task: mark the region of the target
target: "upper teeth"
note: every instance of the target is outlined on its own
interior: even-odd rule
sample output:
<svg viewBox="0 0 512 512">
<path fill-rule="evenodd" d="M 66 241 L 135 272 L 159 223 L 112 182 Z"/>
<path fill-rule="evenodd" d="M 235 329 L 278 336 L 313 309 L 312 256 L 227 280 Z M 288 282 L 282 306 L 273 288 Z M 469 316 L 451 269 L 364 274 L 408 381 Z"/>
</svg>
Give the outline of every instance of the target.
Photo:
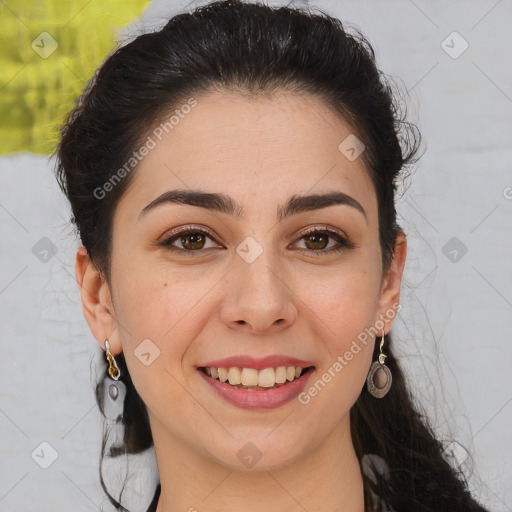
<svg viewBox="0 0 512 512">
<path fill-rule="evenodd" d="M 271 367 L 260 370 L 249 368 L 244 368 L 234 367 L 224 368 L 206 367 L 205 372 L 214 379 L 218 379 L 223 382 L 228 381 L 232 385 L 256 386 L 265 387 L 271 387 L 278 383 L 282 383 L 293 380 L 301 375 L 303 368 L 291 366 L 280 366 L 273 368 Z"/>
</svg>

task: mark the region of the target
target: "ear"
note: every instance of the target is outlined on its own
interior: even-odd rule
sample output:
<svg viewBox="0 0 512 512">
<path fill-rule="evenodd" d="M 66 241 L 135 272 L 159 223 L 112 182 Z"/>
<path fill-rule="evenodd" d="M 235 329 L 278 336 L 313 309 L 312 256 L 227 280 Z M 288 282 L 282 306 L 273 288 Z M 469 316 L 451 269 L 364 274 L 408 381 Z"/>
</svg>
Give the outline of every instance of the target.
<svg viewBox="0 0 512 512">
<path fill-rule="evenodd" d="M 379 318 L 385 322 L 384 329 L 386 333 L 390 330 L 398 310 L 400 298 L 400 292 L 402 277 L 406 259 L 407 247 L 407 241 L 405 233 L 400 230 L 397 236 L 392 261 L 390 266 L 383 280 L 381 290 L 381 294 L 379 302 Z"/>
<path fill-rule="evenodd" d="M 84 315 L 91 331 L 93 335 L 103 349 L 105 349 L 104 342 L 108 338 L 110 342 L 110 349 L 113 355 L 119 354 L 122 350 L 121 343 L 117 334 L 117 324 L 114 315 L 114 311 L 109 287 L 103 274 L 94 267 L 84 246 L 82 246 L 77 250 L 75 270 L 76 276 L 79 287 Z"/>
</svg>

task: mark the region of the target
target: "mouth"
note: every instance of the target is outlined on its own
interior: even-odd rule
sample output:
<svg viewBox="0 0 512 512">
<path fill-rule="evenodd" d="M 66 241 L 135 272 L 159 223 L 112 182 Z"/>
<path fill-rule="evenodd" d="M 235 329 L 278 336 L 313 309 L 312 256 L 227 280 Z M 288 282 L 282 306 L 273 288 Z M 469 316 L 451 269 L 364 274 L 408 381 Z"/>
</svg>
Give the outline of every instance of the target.
<svg viewBox="0 0 512 512">
<path fill-rule="evenodd" d="M 260 369 L 242 367 L 198 367 L 199 370 L 212 380 L 221 382 L 229 385 L 234 388 L 242 389 L 252 391 L 266 391 L 279 388 L 287 385 L 309 374 L 314 370 L 314 366 L 303 367 L 297 366 L 280 366 Z"/>
</svg>

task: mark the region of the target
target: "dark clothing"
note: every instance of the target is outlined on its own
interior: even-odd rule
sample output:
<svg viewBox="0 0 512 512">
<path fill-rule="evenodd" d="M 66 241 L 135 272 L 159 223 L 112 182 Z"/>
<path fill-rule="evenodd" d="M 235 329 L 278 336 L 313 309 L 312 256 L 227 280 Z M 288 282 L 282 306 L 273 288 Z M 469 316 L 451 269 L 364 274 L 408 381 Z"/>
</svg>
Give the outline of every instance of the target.
<svg viewBox="0 0 512 512">
<path fill-rule="evenodd" d="M 159 483 L 156 488 L 155 493 L 153 499 L 146 512 L 156 512 L 156 510 L 161 490 L 161 484 Z M 474 512 L 489 512 L 489 510 L 485 509 L 479 504 L 475 502 L 472 503 L 472 504 L 474 508 L 469 509 Z"/>
<path fill-rule="evenodd" d="M 154 496 L 152 501 L 149 506 L 149 507 L 146 512 L 156 512 L 156 510 L 160 494 L 161 488 L 161 484 L 159 483 L 156 488 Z"/>
</svg>

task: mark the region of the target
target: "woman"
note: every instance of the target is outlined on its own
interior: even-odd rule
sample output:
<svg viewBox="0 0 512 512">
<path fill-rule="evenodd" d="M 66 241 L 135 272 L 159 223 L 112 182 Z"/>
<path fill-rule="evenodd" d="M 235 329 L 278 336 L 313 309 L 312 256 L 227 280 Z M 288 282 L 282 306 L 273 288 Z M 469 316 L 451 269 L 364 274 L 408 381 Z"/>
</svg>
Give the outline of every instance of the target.
<svg viewBox="0 0 512 512">
<path fill-rule="evenodd" d="M 376 67 L 373 49 L 361 34 L 347 34 L 340 21 L 323 14 L 226 0 L 172 18 L 161 31 L 140 36 L 108 57 L 69 117 L 57 151 L 59 184 L 68 196 L 83 246 L 77 251 L 76 270 L 85 317 L 108 362 L 107 383 L 98 383 L 97 396 L 102 411 L 106 401 L 123 401 L 124 442 L 109 454 L 138 453 L 154 445 L 160 481 L 148 510 L 163 512 L 180 510 L 357 511 L 484 511 L 471 497 L 461 475 L 443 458 L 443 447 L 414 406 L 392 348 L 390 330 L 399 307 L 401 280 L 406 257 L 406 236 L 395 221 L 394 194 L 400 173 L 417 154 L 419 135 L 401 116 L 389 85 Z M 118 510 L 127 510 L 112 496 L 102 478 L 103 487 Z"/>
</svg>

